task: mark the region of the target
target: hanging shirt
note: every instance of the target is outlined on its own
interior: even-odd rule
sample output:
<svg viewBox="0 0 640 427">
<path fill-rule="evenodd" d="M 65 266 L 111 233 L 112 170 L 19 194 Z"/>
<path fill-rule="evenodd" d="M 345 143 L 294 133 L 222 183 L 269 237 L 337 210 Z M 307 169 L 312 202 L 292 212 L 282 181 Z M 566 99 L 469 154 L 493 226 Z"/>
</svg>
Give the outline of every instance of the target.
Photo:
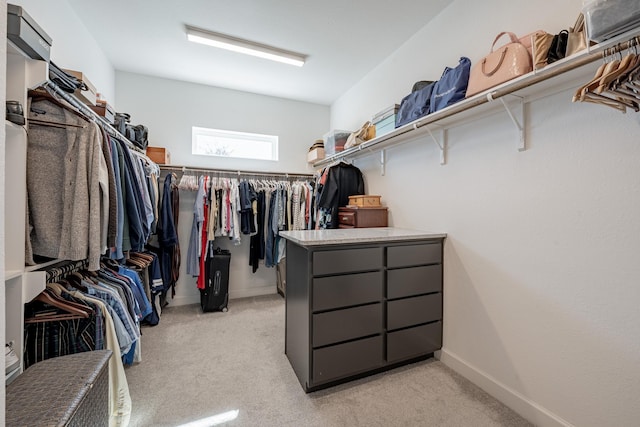
<svg viewBox="0 0 640 427">
<path fill-rule="evenodd" d="M 352 165 L 344 163 L 340 163 L 337 165 L 329 168 L 326 184 L 323 187 L 319 202 L 319 206 L 325 209 L 325 213 L 330 215 L 330 220 L 328 224 L 325 224 L 326 228 L 338 228 L 338 208 L 348 204 L 348 197 L 352 195 L 360 195 L 364 194 L 364 181 L 361 171 L 356 167 Z"/>
<path fill-rule="evenodd" d="M 218 211 L 216 195 L 216 191 L 213 184 L 209 188 L 208 194 L 209 206 L 209 217 L 207 227 L 207 242 L 212 242 L 215 238 Z"/>
<path fill-rule="evenodd" d="M 190 274 L 195 277 L 200 275 L 199 259 L 201 252 L 201 245 L 200 232 L 204 216 L 204 200 L 205 196 L 204 183 L 204 178 L 200 176 L 198 188 L 195 199 L 193 210 L 193 219 L 187 257 L 187 274 Z"/>
<path fill-rule="evenodd" d="M 199 264 L 199 269 L 200 273 L 197 280 L 197 289 L 205 289 L 205 274 L 201 274 L 205 271 L 205 264 L 208 247 L 207 242 L 207 233 L 206 233 L 208 221 L 208 209 L 209 207 L 205 201 L 203 208 L 203 219 L 201 237 L 201 246 L 202 250 L 200 255 Z M 208 177 L 205 177 L 205 181 L 204 184 L 206 189 L 208 182 Z"/>
<path fill-rule="evenodd" d="M 34 254 L 51 258 L 75 260 L 89 259 L 89 270 L 97 270 L 102 252 L 101 231 L 102 212 L 107 211 L 109 206 L 102 207 L 101 194 L 108 193 L 108 174 L 100 142 L 97 124 L 87 121 L 68 110 L 48 100 L 33 101 L 29 116 L 35 118 L 39 116 L 32 111 L 44 111 L 48 120 L 79 126 L 57 127 L 35 125 L 30 127 L 27 148 L 27 191 L 32 229 L 30 236 L 31 247 Z"/>
<path fill-rule="evenodd" d="M 125 228 L 128 232 L 129 242 L 129 248 L 123 240 L 123 251 L 131 250 L 138 251 L 142 251 L 146 242 L 146 238 L 149 230 L 145 230 L 146 223 L 142 218 L 143 213 L 142 206 L 143 204 L 139 189 L 135 181 L 136 177 L 133 167 L 133 161 L 130 153 L 124 142 L 118 140 L 120 151 L 122 155 L 122 164 L 124 175 L 123 197 L 125 197 L 126 213 Z"/>
<path fill-rule="evenodd" d="M 241 237 L 240 202 L 240 197 L 239 192 L 238 181 L 234 179 L 231 187 L 232 191 L 231 198 L 231 209 L 233 221 L 232 224 L 233 224 L 232 233 L 231 233 L 233 244 L 237 246 L 241 244 Z"/>
<path fill-rule="evenodd" d="M 139 331 L 137 331 L 134 322 L 126 309 L 124 303 L 114 291 L 102 286 L 83 281 L 82 284 L 87 287 L 88 296 L 93 296 L 104 301 L 109 311 L 114 319 L 114 324 L 121 352 L 126 353 L 130 350 L 133 342 L 140 338 Z"/>
<path fill-rule="evenodd" d="M 259 260 L 264 259 L 265 257 L 265 238 L 264 234 L 265 214 L 266 205 L 265 201 L 266 197 L 264 190 L 258 192 L 256 201 L 257 209 L 256 217 L 257 223 L 257 233 L 250 238 L 250 263 L 253 273 L 257 271 L 259 264 Z"/>
<path fill-rule="evenodd" d="M 116 198 L 116 234 L 114 246 L 111 249 L 111 258 L 116 259 L 120 259 L 124 258 L 122 247 L 123 240 L 124 218 L 124 212 L 121 173 L 118 152 L 115 141 L 109 138 L 109 142 L 111 147 L 111 157 L 114 170 L 115 188 L 115 194 L 111 196 Z"/>
<path fill-rule="evenodd" d="M 132 290 L 137 302 L 141 312 L 140 320 L 141 320 L 152 312 L 151 304 L 147 297 L 139 275 L 135 271 L 120 265 L 119 269 L 119 273 L 127 277 L 131 280 L 132 285 Z"/>
</svg>

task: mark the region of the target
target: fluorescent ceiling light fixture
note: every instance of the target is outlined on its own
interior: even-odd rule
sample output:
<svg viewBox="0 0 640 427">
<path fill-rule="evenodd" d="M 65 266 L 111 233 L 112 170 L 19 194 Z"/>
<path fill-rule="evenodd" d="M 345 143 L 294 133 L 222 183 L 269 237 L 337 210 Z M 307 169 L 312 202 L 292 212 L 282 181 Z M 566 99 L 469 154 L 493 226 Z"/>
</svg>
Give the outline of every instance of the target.
<svg viewBox="0 0 640 427">
<path fill-rule="evenodd" d="M 187 39 L 190 41 L 228 50 L 258 57 L 301 67 L 305 64 L 306 55 L 288 51 L 262 44 L 222 34 L 204 30 L 189 26 L 186 26 Z"/>
</svg>

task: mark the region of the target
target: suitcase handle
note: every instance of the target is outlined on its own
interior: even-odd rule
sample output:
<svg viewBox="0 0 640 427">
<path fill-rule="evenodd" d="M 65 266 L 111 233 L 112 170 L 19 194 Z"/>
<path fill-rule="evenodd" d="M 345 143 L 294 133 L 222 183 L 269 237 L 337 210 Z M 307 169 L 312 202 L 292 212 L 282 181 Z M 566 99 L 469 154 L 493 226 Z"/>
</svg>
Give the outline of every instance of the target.
<svg viewBox="0 0 640 427">
<path fill-rule="evenodd" d="M 216 296 L 220 294 L 221 282 L 221 271 L 219 270 L 215 272 L 214 279 L 214 296 Z"/>
</svg>

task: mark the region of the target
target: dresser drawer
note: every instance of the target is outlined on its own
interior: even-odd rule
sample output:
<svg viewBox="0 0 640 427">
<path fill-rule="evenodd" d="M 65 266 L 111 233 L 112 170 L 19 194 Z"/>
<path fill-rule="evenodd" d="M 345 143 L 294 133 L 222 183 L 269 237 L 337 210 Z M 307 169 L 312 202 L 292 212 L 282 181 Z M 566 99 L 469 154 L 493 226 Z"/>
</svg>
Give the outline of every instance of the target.
<svg viewBox="0 0 640 427">
<path fill-rule="evenodd" d="M 313 324 L 312 329 L 313 333 L 312 346 L 318 347 L 348 340 L 381 333 L 383 328 L 382 311 L 382 303 L 377 303 L 370 305 L 340 310 L 324 313 L 314 314 L 312 318 Z"/>
<path fill-rule="evenodd" d="M 336 274 L 381 269 L 383 264 L 383 248 L 379 247 L 374 247 L 370 248 L 348 249 L 339 250 L 317 251 L 313 253 L 313 275 L 321 275 Z"/>
<path fill-rule="evenodd" d="M 442 264 L 428 266 L 405 268 L 387 271 L 387 298 L 392 299 L 406 297 L 415 295 L 442 291 Z"/>
<path fill-rule="evenodd" d="M 377 336 L 356 341 L 314 350 L 312 356 L 313 360 L 313 364 L 312 382 L 315 384 L 330 381 L 364 372 L 381 367 L 383 363 L 383 341 L 382 336 Z"/>
<path fill-rule="evenodd" d="M 442 293 L 434 294 L 391 301 L 387 302 L 387 331 L 420 324 L 442 319 Z"/>
<path fill-rule="evenodd" d="M 344 225 L 356 226 L 356 216 L 355 212 L 345 212 L 341 210 L 340 212 L 339 210 L 339 224 Z"/>
<path fill-rule="evenodd" d="M 313 279 L 313 294 L 312 310 L 317 311 L 334 309 L 344 307 L 381 301 L 383 296 L 383 271 L 376 272 L 352 274 L 319 278 Z"/>
<path fill-rule="evenodd" d="M 388 363 L 391 363 L 405 359 L 416 357 L 434 352 L 442 347 L 442 322 L 438 321 L 430 324 L 415 327 L 393 332 L 387 334 L 387 355 L 386 359 Z"/>
<path fill-rule="evenodd" d="M 398 267 L 415 266 L 429 264 L 437 264 L 441 263 L 442 255 L 442 246 L 440 242 L 436 242 L 432 243 L 428 243 L 415 245 L 395 246 L 391 246 L 387 248 L 387 267 L 391 268 Z"/>
</svg>

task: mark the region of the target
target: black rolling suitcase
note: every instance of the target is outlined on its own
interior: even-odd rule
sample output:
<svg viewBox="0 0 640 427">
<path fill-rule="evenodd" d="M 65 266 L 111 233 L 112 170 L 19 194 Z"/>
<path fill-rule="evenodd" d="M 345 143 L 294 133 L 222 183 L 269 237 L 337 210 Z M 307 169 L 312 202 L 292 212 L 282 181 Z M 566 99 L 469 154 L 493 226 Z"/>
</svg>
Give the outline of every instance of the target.
<svg viewBox="0 0 640 427">
<path fill-rule="evenodd" d="M 201 305 L 203 312 L 218 311 L 227 311 L 228 299 L 229 273 L 230 259 L 231 255 L 229 251 L 216 248 L 211 256 L 210 253 L 205 263 L 205 288 L 200 290 L 201 295 Z"/>
</svg>

